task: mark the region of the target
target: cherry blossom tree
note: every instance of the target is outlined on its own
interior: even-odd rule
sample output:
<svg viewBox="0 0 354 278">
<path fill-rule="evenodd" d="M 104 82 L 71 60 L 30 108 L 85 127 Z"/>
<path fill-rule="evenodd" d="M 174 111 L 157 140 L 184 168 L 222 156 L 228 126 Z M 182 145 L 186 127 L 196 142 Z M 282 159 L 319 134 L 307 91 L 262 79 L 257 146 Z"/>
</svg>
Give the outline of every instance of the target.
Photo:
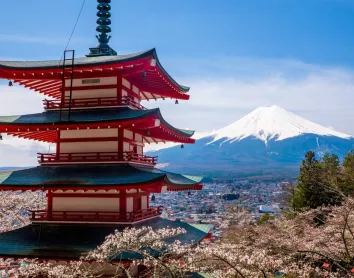
<svg viewBox="0 0 354 278">
<path fill-rule="evenodd" d="M 37 210 L 45 208 L 45 197 L 43 192 L 32 192 L 30 191 L 22 192 L 0 191 L 0 233 L 12 230 L 29 224 L 30 222 L 28 211 L 31 210 Z"/>
<path fill-rule="evenodd" d="M 186 231 L 182 229 L 166 229 L 154 230 L 150 227 L 137 228 L 128 228 L 121 232 L 118 231 L 108 236 L 101 246 L 85 255 L 80 262 L 75 262 L 62 265 L 51 264 L 34 261 L 27 261 L 20 267 L 7 272 L 14 277 L 63 277 L 67 278 L 86 277 L 99 277 L 107 266 L 114 270 L 113 277 L 174 277 L 178 278 L 187 277 L 192 272 L 203 272 L 215 277 L 245 277 L 249 278 L 260 277 L 286 277 L 290 278 L 297 277 L 353 277 L 354 259 L 354 200 L 349 198 L 340 206 L 330 206 L 303 212 L 297 212 L 284 215 L 261 225 L 256 225 L 247 212 L 238 208 L 229 208 L 222 217 L 223 238 L 210 243 L 199 243 L 182 244 L 175 238 L 183 235 Z M 124 254 L 133 254 L 137 259 L 130 261 L 124 260 Z M 101 268 L 93 267 L 93 262 Z M 18 206 L 6 206 L 12 209 Z M 34 194 L 34 200 L 39 197 Z M 7 226 L 11 225 L 11 220 Z"/>
</svg>

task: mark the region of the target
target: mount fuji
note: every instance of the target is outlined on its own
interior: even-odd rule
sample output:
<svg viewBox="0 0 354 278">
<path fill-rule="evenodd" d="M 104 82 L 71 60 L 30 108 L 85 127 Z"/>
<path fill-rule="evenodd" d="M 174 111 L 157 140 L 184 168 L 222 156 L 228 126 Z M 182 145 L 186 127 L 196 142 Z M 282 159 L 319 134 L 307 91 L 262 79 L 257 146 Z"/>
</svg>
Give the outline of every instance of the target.
<svg viewBox="0 0 354 278">
<path fill-rule="evenodd" d="M 326 152 L 335 153 L 342 159 L 354 145 L 354 137 L 322 126 L 307 120 L 277 106 L 259 107 L 239 120 L 212 133 L 208 136 L 198 139 L 194 145 L 185 145 L 184 150 L 177 146 L 149 153 L 159 156 L 159 165 L 166 170 L 178 171 L 188 174 L 199 174 L 211 177 L 229 178 L 266 176 L 283 178 L 296 176 L 301 162 L 306 152 L 313 149 L 319 158 Z"/>
</svg>

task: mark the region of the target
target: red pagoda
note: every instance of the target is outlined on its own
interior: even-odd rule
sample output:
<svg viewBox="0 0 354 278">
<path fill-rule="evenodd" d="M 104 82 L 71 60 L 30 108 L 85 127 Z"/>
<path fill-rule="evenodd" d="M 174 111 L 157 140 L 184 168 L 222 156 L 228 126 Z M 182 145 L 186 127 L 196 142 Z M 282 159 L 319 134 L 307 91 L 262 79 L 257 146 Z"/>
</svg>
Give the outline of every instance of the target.
<svg viewBox="0 0 354 278">
<path fill-rule="evenodd" d="M 31 212 L 31 225 L 6 233 L 0 234 L 0 258 L 35 258 L 53 260 L 76 260 L 84 253 L 100 244 L 108 234 L 128 226 L 136 227 L 149 225 L 154 228 L 171 227 L 184 227 L 188 232 L 180 239 L 199 241 L 209 232 L 205 229 L 179 222 L 174 222 L 159 218 L 163 208 L 150 206 L 149 200 L 158 192 L 200 190 L 201 178 L 170 173 L 155 168 L 158 158 L 144 155 L 144 145 L 163 142 L 194 143 L 193 132 L 176 128 L 169 124 L 162 116 L 159 109 L 146 109 L 140 102 L 161 99 L 189 100 L 188 88 L 177 83 L 162 66 L 154 49 L 128 55 L 118 55 L 108 44 L 110 37 L 110 0 L 98 0 L 98 46 L 90 49 L 90 54 L 85 57 L 75 59 L 73 51 L 66 51 L 63 61 L 0 61 L 0 78 L 9 80 L 9 86 L 15 83 L 45 95 L 51 99 L 44 100 L 44 112 L 36 114 L 0 117 L 0 132 L 18 137 L 56 144 L 56 153 L 38 153 L 39 167 L 9 173 L 0 179 L 0 190 L 19 191 L 45 191 L 48 205 L 45 210 Z"/>
</svg>

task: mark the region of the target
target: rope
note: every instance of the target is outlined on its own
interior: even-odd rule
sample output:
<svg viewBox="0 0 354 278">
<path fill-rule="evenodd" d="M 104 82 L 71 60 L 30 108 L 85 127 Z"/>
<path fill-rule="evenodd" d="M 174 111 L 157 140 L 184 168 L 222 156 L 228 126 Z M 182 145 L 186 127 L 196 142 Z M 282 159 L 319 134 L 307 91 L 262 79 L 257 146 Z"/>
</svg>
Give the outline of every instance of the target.
<svg viewBox="0 0 354 278">
<path fill-rule="evenodd" d="M 86 0 L 83 0 L 83 2 L 79 13 L 76 21 L 70 36 L 64 51 L 68 49 L 67 48 L 72 38 L 75 31 L 80 18 L 84 7 L 86 2 Z"/>
<path fill-rule="evenodd" d="M 59 61 L 58 68 L 58 70 L 61 64 L 61 62 L 64 56 L 64 53 L 67 49 L 70 43 L 75 31 L 80 18 L 84 7 L 86 2 L 86 0 L 83 0 L 80 10 L 75 23 L 69 38 L 67 43 L 65 47 L 62 55 Z"/>
</svg>

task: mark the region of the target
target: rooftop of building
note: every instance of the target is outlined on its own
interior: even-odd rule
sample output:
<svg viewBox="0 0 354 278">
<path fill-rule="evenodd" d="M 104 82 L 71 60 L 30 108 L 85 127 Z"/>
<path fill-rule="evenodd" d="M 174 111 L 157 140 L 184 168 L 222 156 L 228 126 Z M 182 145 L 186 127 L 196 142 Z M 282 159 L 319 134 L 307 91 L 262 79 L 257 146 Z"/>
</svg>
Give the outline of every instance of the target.
<svg viewBox="0 0 354 278">
<path fill-rule="evenodd" d="M 76 260 L 85 255 L 89 251 L 94 249 L 104 242 L 106 236 L 115 232 L 117 230 L 122 232 L 125 226 L 73 225 L 34 224 L 9 232 L 0 234 L 0 257 L 11 258 L 31 258 L 61 260 Z M 172 242 L 177 239 L 183 244 L 196 244 L 205 238 L 208 233 L 212 229 L 212 225 L 205 224 L 191 225 L 181 222 L 175 222 L 160 218 L 156 218 L 136 225 L 133 227 L 138 228 L 145 226 L 150 226 L 155 230 L 165 228 L 182 228 L 186 230 L 186 233 L 169 239 L 166 243 Z M 138 259 L 142 258 L 141 255 L 132 253 L 122 253 L 117 258 L 125 260 Z"/>
<path fill-rule="evenodd" d="M 169 190 L 182 190 L 199 189 L 199 185 L 202 180 L 202 177 L 187 176 L 163 171 L 155 168 L 143 167 L 137 167 L 122 164 L 116 165 L 108 164 L 110 165 L 82 165 L 60 166 L 40 166 L 33 168 L 0 174 L 0 190 L 33 190 L 31 189 L 43 190 L 47 189 L 70 190 L 74 189 L 81 190 L 98 190 L 102 189 L 109 190 L 126 186 L 130 187 L 134 186 L 138 188 L 149 187 L 150 184 L 156 182 L 162 185 L 167 185 Z"/>
</svg>

